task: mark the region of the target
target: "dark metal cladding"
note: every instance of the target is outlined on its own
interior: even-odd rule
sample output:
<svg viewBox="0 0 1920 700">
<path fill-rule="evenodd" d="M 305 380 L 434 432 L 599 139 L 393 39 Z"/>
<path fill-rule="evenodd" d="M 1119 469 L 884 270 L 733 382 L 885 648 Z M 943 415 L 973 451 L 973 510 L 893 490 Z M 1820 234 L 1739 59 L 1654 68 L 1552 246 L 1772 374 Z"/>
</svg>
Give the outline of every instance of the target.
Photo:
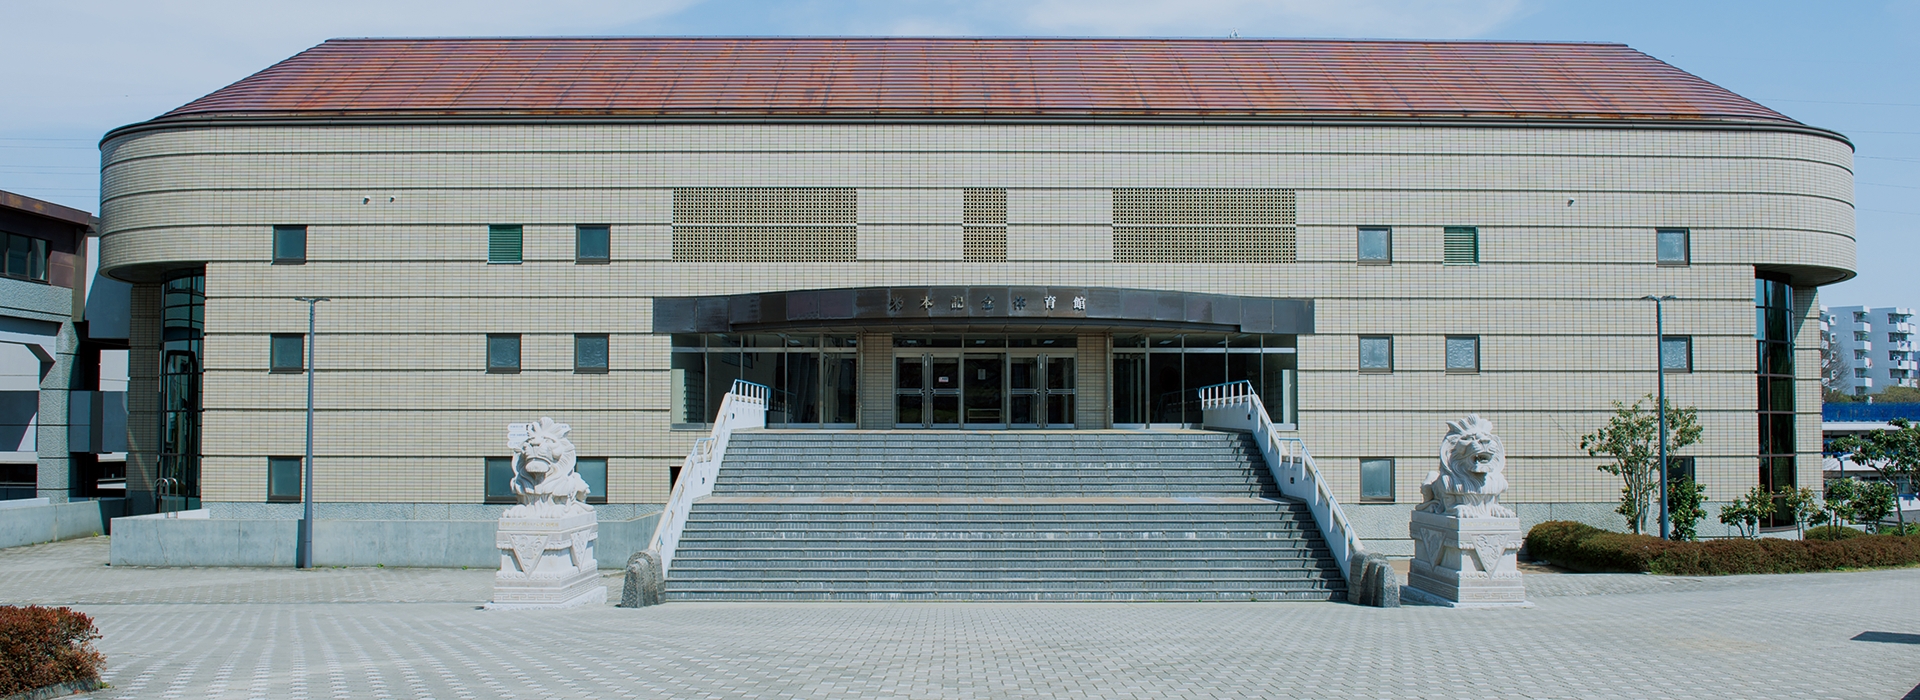
<svg viewBox="0 0 1920 700">
<path fill-rule="evenodd" d="M 724 332 L 755 332 L 813 327 L 884 327 L 903 324 L 964 326 L 1013 322 L 1064 326 L 1202 328 L 1216 331 L 1235 328 L 1248 333 L 1313 333 L 1313 300 L 1283 299 L 1117 288 L 1057 287 L 941 287 L 924 287 L 803 290 L 700 297 L 654 297 L 654 333 Z"/>
</svg>

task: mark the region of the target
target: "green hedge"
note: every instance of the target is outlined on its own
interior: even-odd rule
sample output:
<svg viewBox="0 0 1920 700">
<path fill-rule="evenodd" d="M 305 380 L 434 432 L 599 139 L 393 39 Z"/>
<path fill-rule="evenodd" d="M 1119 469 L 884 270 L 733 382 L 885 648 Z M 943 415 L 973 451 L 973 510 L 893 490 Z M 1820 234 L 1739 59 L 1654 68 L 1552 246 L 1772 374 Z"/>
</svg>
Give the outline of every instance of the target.
<svg viewBox="0 0 1920 700">
<path fill-rule="evenodd" d="M 96 678 L 105 658 L 91 647 L 91 640 L 100 637 L 88 615 L 66 608 L 0 606 L 0 697 L 63 683 Z"/>
<path fill-rule="evenodd" d="M 1834 541 L 1767 539 L 1730 539 L 1699 542 L 1674 542 L 1651 536 L 1611 532 L 1575 522 L 1553 521 L 1535 526 L 1526 537 L 1529 556 L 1572 570 L 1588 572 L 1647 572 L 1675 575 L 1713 575 L 1804 572 L 1852 568 L 1886 567 L 1920 564 L 1920 538 L 1891 535 L 1866 535 Z"/>
</svg>

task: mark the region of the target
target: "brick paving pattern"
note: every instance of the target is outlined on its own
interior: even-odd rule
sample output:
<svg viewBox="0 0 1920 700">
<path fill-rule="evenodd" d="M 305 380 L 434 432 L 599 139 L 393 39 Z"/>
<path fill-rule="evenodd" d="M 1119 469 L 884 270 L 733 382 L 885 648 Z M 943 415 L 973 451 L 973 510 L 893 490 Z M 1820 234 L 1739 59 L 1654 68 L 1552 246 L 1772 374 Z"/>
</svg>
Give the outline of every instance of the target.
<svg viewBox="0 0 1920 700">
<path fill-rule="evenodd" d="M 1626 575 L 1537 575 L 1527 581 L 1537 608 L 1522 610 L 1374 609 L 1333 603 L 677 603 L 641 610 L 601 607 L 539 612 L 488 612 L 475 609 L 489 595 L 491 571 L 403 569 L 115 569 L 106 566 L 105 537 L 0 550 L 0 603 L 70 604 L 97 617 L 108 662 L 100 698 L 784 698 L 791 697 L 1454 698 L 1902 698 L 1920 690 L 1920 592 L 1920 569 L 1806 575 L 1684 578 Z"/>
</svg>

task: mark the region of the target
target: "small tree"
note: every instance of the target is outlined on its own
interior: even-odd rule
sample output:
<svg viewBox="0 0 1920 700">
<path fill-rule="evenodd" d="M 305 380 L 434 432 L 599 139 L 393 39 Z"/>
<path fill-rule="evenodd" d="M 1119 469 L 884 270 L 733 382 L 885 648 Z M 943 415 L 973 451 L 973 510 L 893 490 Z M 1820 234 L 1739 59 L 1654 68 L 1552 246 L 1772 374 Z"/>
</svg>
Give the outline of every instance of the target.
<svg viewBox="0 0 1920 700">
<path fill-rule="evenodd" d="M 1759 524 L 1774 515 L 1777 502 L 1773 495 L 1760 486 L 1756 486 L 1743 496 L 1722 507 L 1719 512 L 1719 522 L 1734 528 L 1744 537 L 1751 538 L 1757 537 Z"/>
<path fill-rule="evenodd" d="M 1672 528 L 1672 539 L 1684 541 L 1697 540 L 1697 523 L 1707 516 L 1704 509 L 1705 497 L 1705 487 L 1687 478 L 1672 480 L 1669 486 L 1669 503 Z"/>
<path fill-rule="evenodd" d="M 1829 525 L 1838 526 L 1852 519 L 1852 507 L 1851 502 L 1857 494 L 1860 482 L 1851 478 L 1837 478 L 1825 482 L 1826 490 L 1823 512 Z"/>
<path fill-rule="evenodd" d="M 1889 422 L 1893 429 L 1870 431 L 1864 434 L 1842 436 L 1833 442 L 1832 450 L 1844 454 L 1850 453 L 1854 463 L 1874 469 L 1879 472 L 1894 494 L 1910 492 L 1913 477 L 1920 469 L 1920 424 L 1915 424 L 1904 418 L 1894 418 Z M 1904 511 L 1895 505 L 1890 508 L 1896 515 L 1900 529 L 1905 530 Z"/>
<path fill-rule="evenodd" d="M 1880 523 L 1895 509 L 1894 490 L 1890 484 L 1880 481 L 1860 482 L 1853 497 L 1849 502 L 1849 515 L 1853 521 L 1864 525 L 1871 531 L 1878 533 L 1882 531 Z M 1900 523 L 1900 531 L 1905 531 L 1905 523 Z"/>
<path fill-rule="evenodd" d="M 1797 535 L 1804 535 L 1805 528 L 1819 522 L 1823 514 L 1817 493 L 1810 489 L 1799 487 L 1787 487 L 1778 491 L 1779 499 L 1776 512 L 1790 517 L 1794 522 Z"/>
<path fill-rule="evenodd" d="M 1659 487 L 1660 474 L 1658 437 L 1659 433 L 1658 412 L 1642 409 L 1642 401 L 1652 401 L 1649 395 L 1629 406 L 1615 401 L 1615 414 L 1604 427 L 1581 438 L 1580 447 L 1592 456 L 1612 457 L 1612 461 L 1597 468 L 1622 479 L 1621 500 L 1615 511 L 1625 516 L 1632 533 L 1642 533 L 1650 510 L 1649 498 Z M 1668 404 L 1666 410 L 1668 426 L 1668 455 L 1699 441 L 1702 430 L 1697 422 L 1697 411 L 1691 407 L 1676 409 Z"/>
</svg>

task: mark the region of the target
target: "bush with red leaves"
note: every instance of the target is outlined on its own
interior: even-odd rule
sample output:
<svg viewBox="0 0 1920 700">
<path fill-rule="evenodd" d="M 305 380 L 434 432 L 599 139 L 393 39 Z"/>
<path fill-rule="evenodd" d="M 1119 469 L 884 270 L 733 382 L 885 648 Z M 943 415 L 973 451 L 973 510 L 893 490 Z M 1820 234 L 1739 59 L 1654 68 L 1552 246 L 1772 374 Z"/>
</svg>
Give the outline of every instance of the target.
<svg viewBox="0 0 1920 700">
<path fill-rule="evenodd" d="M 1699 542 L 1669 541 L 1650 536 L 1612 532 L 1573 522 L 1555 520 L 1535 526 L 1526 537 L 1529 556 L 1572 570 L 1592 572 L 1648 572 L 1673 575 L 1713 575 L 1805 572 L 1844 569 L 1920 565 L 1920 536 L 1864 535 L 1836 541 L 1771 539 L 1728 539 Z"/>
<path fill-rule="evenodd" d="M 88 615 L 66 608 L 0 606 L 0 697 L 61 683 L 95 678 L 104 662 L 104 656 L 92 648 L 91 642 L 100 636 Z"/>
</svg>

